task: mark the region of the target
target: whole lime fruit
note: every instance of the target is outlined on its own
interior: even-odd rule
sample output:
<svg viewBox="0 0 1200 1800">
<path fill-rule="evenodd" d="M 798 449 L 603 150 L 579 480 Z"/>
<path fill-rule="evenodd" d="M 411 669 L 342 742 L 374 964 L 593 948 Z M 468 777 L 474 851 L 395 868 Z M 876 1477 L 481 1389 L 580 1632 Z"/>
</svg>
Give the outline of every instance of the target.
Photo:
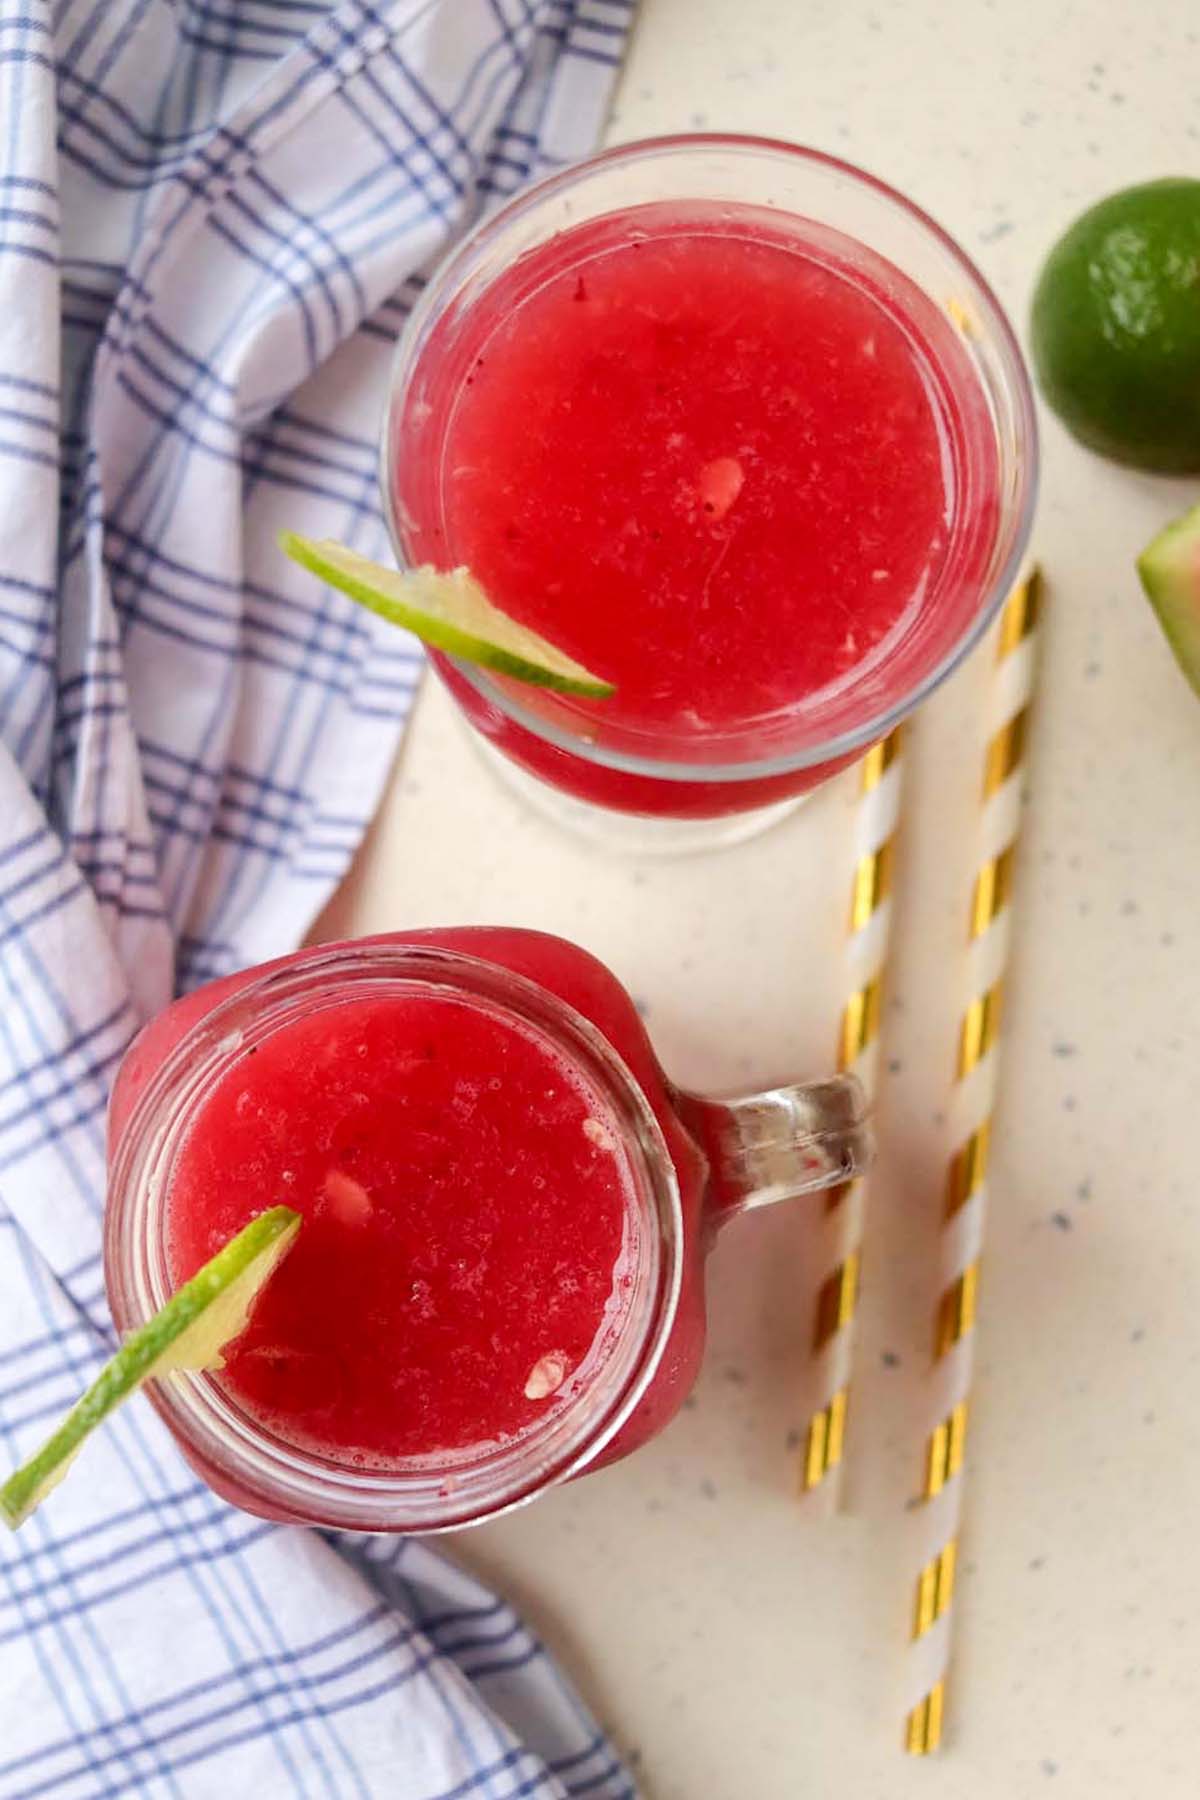
<svg viewBox="0 0 1200 1800">
<path fill-rule="evenodd" d="M 1200 180 L 1170 177 L 1117 192 L 1086 211 L 1054 246 L 1040 274 L 1032 307 L 1032 351 L 1037 378 L 1046 401 L 1081 442 L 1115 460 L 1149 470 L 1177 473 L 1200 470 Z"/>
</svg>

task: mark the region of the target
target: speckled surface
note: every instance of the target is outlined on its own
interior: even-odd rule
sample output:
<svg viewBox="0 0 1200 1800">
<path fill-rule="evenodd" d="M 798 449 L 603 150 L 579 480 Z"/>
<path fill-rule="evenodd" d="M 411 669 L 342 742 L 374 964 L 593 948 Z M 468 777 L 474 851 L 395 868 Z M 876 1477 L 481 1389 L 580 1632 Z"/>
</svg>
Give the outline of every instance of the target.
<svg viewBox="0 0 1200 1800">
<path fill-rule="evenodd" d="M 958 964 L 983 669 L 972 665 L 929 709 L 916 731 L 882 1112 L 885 1153 L 872 1208 L 846 1515 L 828 1524 L 806 1517 L 791 1492 L 796 1442 L 805 1417 L 805 1218 L 783 1209 L 738 1223 L 712 1261 L 712 1342 L 697 1399 L 660 1442 L 631 1461 L 457 1542 L 453 1550 L 524 1603 L 637 1762 L 647 1800 L 936 1797 L 1173 1800 L 1196 1793 L 1200 1677 L 1200 1411 L 1200 1195 L 1193 1144 L 1200 996 L 1194 880 L 1200 877 L 1200 709 L 1176 673 L 1134 584 L 1131 557 L 1192 489 L 1110 468 L 1078 450 L 1049 422 L 1038 546 L 1053 586 L 1028 812 L 982 1318 L 948 1745 L 935 1764 L 909 1764 L 899 1752 L 898 1682 L 911 1585 L 908 1500 L 920 1483 L 919 1394 L 927 1347 Z M 910 0 L 906 6 L 789 0 L 645 0 L 611 132 L 614 138 L 706 126 L 785 134 L 856 159 L 908 190 L 964 241 L 1022 322 L 1039 257 L 1074 212 L 1113 187 L 1200 164 L 1200 19 L 1191 0 L 1062 0 Z M 327 929 L 484 920 L 544 925 L 572 935 L 607 958 L 643 1003 L 665 1062 L 681 1080 L 721 1087 L 828 1065 L 833 1053 L 850 792 L 836 785 L 773 836 L 704 863 L 607 863 L 528 817 L 475 761 L 439 692 L 428 692 L 372 843 Z"/>
</svg>

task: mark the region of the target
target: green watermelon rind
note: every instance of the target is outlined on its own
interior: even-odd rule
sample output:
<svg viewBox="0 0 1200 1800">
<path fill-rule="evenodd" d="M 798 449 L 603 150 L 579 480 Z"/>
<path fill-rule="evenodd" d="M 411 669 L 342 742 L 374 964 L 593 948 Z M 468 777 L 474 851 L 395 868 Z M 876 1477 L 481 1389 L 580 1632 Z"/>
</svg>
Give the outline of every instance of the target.
<svg viewBox="0 0 1200 1800">
<path fill-rule="evenodd" d="M 1179 666 L 1195 692 L 1200 696 L 1200 504 L 1163 529 L 1138 557 L 1136 565 L 1139 577 Z"/>
</svg>

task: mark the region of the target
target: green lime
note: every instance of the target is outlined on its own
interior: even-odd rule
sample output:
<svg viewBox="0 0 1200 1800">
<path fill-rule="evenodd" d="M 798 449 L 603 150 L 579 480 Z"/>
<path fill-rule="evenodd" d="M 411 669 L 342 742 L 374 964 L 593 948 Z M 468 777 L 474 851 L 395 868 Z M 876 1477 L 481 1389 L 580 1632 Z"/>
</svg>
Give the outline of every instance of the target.
<svg viewBox="0 0 1200 1800">
<path fill-rule="evenodd" d="M 295 1238 L 302 1217 L 287 1206 L 276 1206 L 257 1216 L 172 1296 L 159 1312 L 127 1340 L 45 1444 L 0 1489 L 0 1518 L 15 1530 L 62 1479 L 88 1436 L 113 1410 L 148 1379 L 176 1371 L 221 1367 L 221 1349 L 243 1330 L 256 1297 Z"/>
<path fill-rule="evenodd" d="M 1160 532 L 1144 550 L 1137 563 L 1139 575 L 1178 663 L 1194 689 L 1200 694 L 1200 506 L 1195 507 Z"/>
<path fill-rule="evenodd" d="M 529 683 L 580 697 L 605 698 L 615 691 L 614 686 L 496 608 L 465 567 L 443 573 L 426 566 L 404 573 L 379 565 L 331 540 L 313 541 L 286 530 L 279 537 L 280 546 L 293 559 L 364 606 L 409 631 L 434 648 Z"/>
<path fill-rule="evenodd" d="M 1183 472 L 1200 469 L 1200 180 L 1172 178 L 1128 188 L 1105 199 L 1080 217 L 1053 248 L 1042 270 L 1032 304 L 1032 345 L 1034 365 L 1045 400 L 1081 442 L 1115 460 L 1154 471 Z"/>
</svg>

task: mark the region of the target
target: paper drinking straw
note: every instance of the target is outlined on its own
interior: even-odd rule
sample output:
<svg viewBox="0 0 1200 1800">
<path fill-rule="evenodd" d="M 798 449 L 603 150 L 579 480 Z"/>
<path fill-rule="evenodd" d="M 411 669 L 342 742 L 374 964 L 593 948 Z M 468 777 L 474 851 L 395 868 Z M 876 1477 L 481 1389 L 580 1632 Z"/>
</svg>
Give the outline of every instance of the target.
<svg viewBox="0 0 1200 1800">
<path fill-rule="evenodd" d="M 854 835 L 854 863 L 846 944 L 849 993 L 842 1012 L 838 1052 L 838 1068 L 858 1074 L 870 1099 L 874 1097 L 882 983 L 892 914 L 892 882 L 902 774 L 901 738 L 899 728 L 873 747 L 861 763 Z M 828 1270 L 817 1293 L 812 1341 L 823 1402 L 810 1418 L 803 1455 L 800 1486 L 805 1494 L 822 1487 L 836 1501 L 836 1479 L 843 1455 L 865 1204 L 865 1183 L 860 1177 L 831 1190 L 826 1204 Z"/>
<path fill-rule="evenodd" d="M 940 1241 L 942 1282 L 935 1314 L 930 1418 L 921 1495 L 924 1526 L 913 1610 L 905 1747 L 913 1755 L 931 1754 L 941 1742 L 960 1523 L 979 1272 L 987 1198 L 987 1175 L 1011 909 L 1012 877 L 1021 805 L 1022 770 L 1034 679 L 1041 580 L 1036 569 L 1012 592 L 1001 615 L 983 769 L 980 845 L 968 913 L 968 1001 L 962 1015 L 953 1101 L 954 1149 L 948 1166 L 944 1223 Z"/>
</svg>

